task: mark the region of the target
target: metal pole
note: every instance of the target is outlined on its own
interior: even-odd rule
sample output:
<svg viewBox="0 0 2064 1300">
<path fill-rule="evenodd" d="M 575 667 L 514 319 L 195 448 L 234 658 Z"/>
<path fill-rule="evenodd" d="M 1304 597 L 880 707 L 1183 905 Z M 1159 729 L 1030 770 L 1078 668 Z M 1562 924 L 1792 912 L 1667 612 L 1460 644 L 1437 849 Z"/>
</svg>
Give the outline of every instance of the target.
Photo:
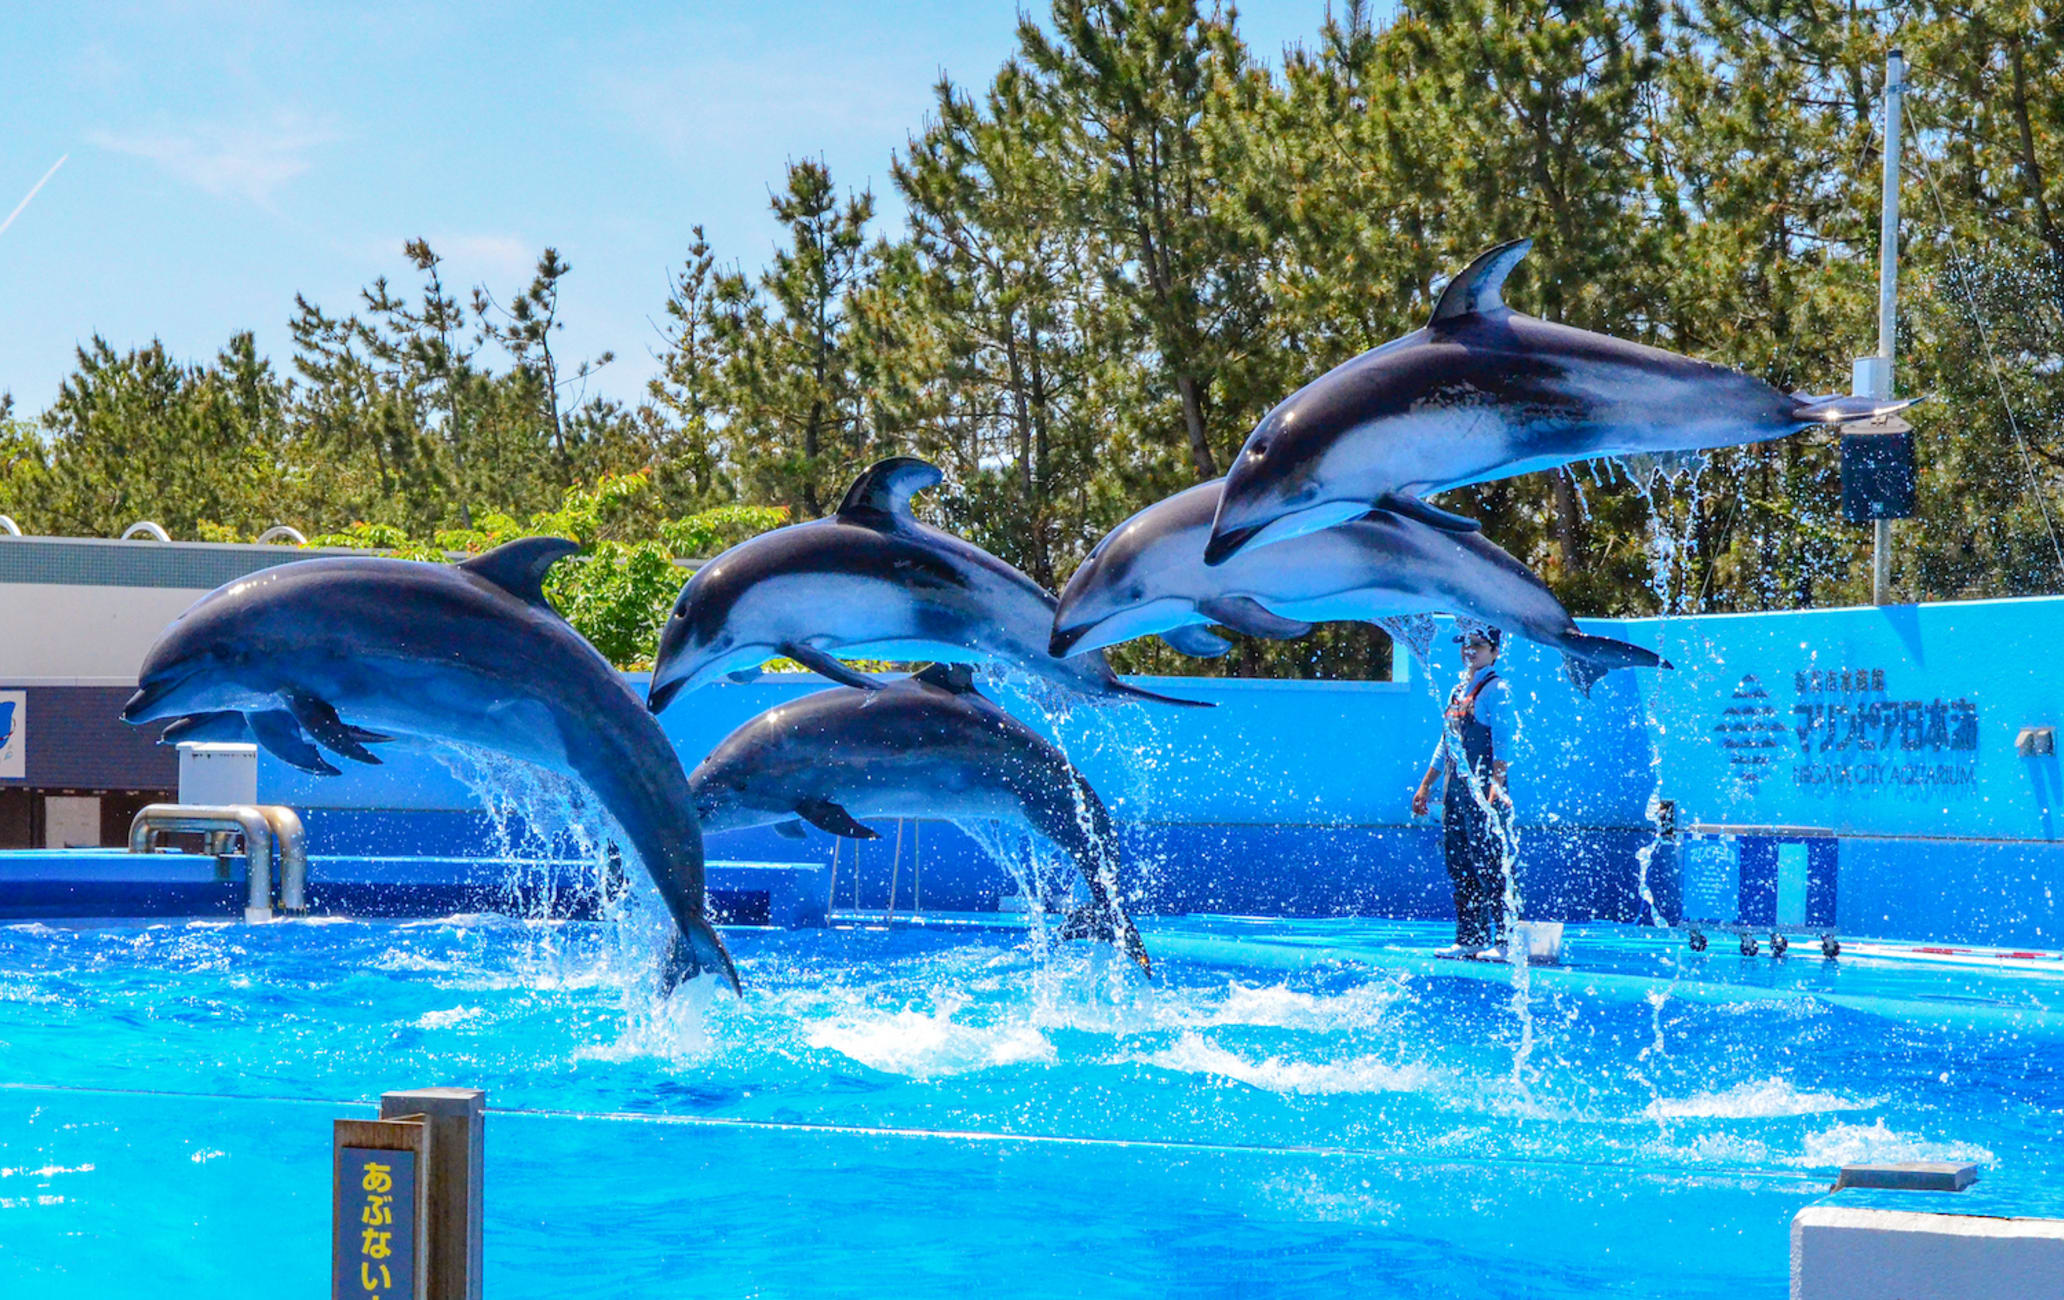
<svg viewBox="0 0 2064 1300">
<path fill-rule="evenodd" d="M 1901 116 L 1905 68 L 1902 51 L 1895 49 L 1888 55 L 1886 71 L 1880 265 L 1878 365 L 1871 368 L 1872 391 L 1868 395 L 1883 401 L 1893 395 L 1895 351 L 1901 133 Z M 1891 555 L 1891 520 L 1875 519 L 1873 530 L 1872 597 L 1874 605 L 1888 604 Z"/>
</svg>

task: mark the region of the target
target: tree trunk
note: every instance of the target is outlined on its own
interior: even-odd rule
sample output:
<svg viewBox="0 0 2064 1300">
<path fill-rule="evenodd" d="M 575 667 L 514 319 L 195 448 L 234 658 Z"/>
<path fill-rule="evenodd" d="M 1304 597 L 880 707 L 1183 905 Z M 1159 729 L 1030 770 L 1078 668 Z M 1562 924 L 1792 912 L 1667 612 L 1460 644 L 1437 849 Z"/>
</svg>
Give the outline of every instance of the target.
<svg viewBox="0 0 2064 1300">
<path fill-rule="evenodd" d="M 1192 376 L 1182 375 L 1177 381 L 1194 469 L 1200 482 L 1208 481 L 1219 476 L 1208 440 L 1202 407 L 1201 387 Z"/>
</svg>

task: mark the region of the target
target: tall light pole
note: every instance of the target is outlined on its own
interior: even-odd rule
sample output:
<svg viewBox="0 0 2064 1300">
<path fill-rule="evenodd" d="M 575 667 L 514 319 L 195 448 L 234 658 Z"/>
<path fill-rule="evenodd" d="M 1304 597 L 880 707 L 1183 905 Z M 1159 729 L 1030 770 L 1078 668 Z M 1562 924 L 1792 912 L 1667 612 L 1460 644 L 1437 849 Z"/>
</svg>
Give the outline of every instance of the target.
<svg viewBox="0 0 2064 1300">
<path fill-rule="evenodd" d="M 1895 342 L 1902 98 L 1905 90 L 1905 65 L 1902 52 L 1896 49 L 1889 54 L 1886 67 L 1879 297 L 1877 353 L 1855 361 L 1852 393 L 1885 401 L 1893 396 Z M 1891 551 L 1891 520 L 1880 516 L 1873 520 L 1872 593 L 1873 604 L 1888 604 Z"/>
</svg>

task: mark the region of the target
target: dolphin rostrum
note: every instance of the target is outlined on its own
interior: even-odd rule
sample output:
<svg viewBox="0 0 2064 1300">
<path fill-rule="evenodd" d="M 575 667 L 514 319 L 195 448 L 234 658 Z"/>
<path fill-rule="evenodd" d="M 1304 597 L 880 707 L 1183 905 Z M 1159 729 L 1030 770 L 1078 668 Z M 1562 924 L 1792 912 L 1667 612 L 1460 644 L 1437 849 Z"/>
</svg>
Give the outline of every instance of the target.
<svg viewBox="0 0 2064 1300">
<path fill-rule="evenodd" d="M 1305 634 L 1314 623 L 1332 621 L 1379 622 L 1421 613 L 1454 613 L 1562 650 L 1571 680 L 1583 691 L 1613 667 L 1669 667 L 1646 648 L 1580 632 L 1546 585 L 1522 563 L 1478 533 L 1446 531 L 1385 509 L 1266 548 L 1247 549 L 1215 568 L 1202 558 L 1223 479 L 1189 488 L 1136 514 L 1100 542 L 1067 583 L 1057 609 L 1051 649 L 1058 654 L 1157 634 L 1183 654 L 1216 658 L 1230 647 L 1204 625 L 1215 624 L 1253 635 L 1279 638 Z"/>
<path fill-rule="evenodd" d="M 667 990 L 689 975 L 712 970 L 739 987 L 732 961 L 706 917 L 702 840 L 681 763 L 663 732 L 619 674 L 547 603 L 541 584 L 553 562 L 580 548 L 560 538 L 535 537 L 512 542 L 456 566 L 374 557 L 323 558 L 272 567 L 217 588 L 181 615 L 152 645 L 122 719 L 133 724 L 173 717 L 175 739 L 230 738 L 243 729 L 282 760 L 307 771 L 335 773 L 323 752 L 364 763 L 380 762 L 368 746 L 402 735 L 475 744 L 578 779 L 606 806 L 655 882 L 678 928 L 661 979 Z"/>
<path fill-rule="evenodd" d="M 1020 822 L 1073 858 L 1088 886 L 1092 904 L 1070 928 L 1115 941 L 1149 975 L 1152 967 L 1137 930 L 1120 901 L 1118 844 L 1108 812 L 1090 785 L 1058 749 L 973 689 L 966 665 L 933 665 L 917 675 L 870 690 L 836 687 L 768 710 L 735 729 L 689 776 L 698 815 L 710 832 L 772 824 L 800 836 L 800 821 L 849 838 L 879 838 L 861 819 L 871 817 L 997 818 Z"/>
<path fill-rule="evenodd" d="M 1451 530 L 1474 530 L 1474 522 L 1426 504 L 1424 495 L 1594 457 L 1701 450 L 1764 441 L 1820 424 L 1845 425 L 1902 409 L 1913 401 L 1785 393 L 1755 377 L 1727 367 L 1517 313 L 1502 301 L 1503 281 L 1532 245 L 1523 239 L 1485 251 L 1446 287 L 1427 326 L 1338 365 L 1279 403 L 1254 428 L 1231 466 L 1205 554 L 1206 564 L 1221 564 L 1243 546 L 1284 540 L 1385 507 Z"/>
<path fill-rule="evenodd" d="M 875 464 L 854 482 L 834 515 L 750 538 L 697 570 L 684 585 L 663 630 L 647 701 L 655 713 L 679 695 L 725 676 L 742 676 L 782 655 L 845 685 L 871 690 L 881 683 L 839 662 L 838 656 L 899 661 L 1006 662 L 1083 696 L 1200 704 L 1155 694 L 1121 682 L 1098 652 L 1057 659 L 1046 652 L 1055 601 L 1025 574 L 965 540 L 918 522 L 909 511 L 911 496 L 942 481 L 939 469 L 917 458 L 897 457 Z"/>
</svg>

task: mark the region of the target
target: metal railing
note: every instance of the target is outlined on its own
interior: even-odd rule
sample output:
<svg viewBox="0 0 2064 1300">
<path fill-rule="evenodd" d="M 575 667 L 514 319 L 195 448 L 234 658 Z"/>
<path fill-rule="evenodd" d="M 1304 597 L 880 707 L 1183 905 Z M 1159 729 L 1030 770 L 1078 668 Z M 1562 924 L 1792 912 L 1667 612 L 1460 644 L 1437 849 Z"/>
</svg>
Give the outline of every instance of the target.
<svg viewBox="0 0 2064 1300">
<path fill-rule="evenodd" d="M 232 833 L 241 836 L 248 862 L 245 920 L 252 922 L 271 920 L 274 912 L 272 879 L 275 855 L 279 864 L 279 911 L 300 915 L 308 910 L 306 836 L 301 821 L 291 808 L 275 805 L 216 805 L 150 804 L 141 809 L 132 820 L 129 836 L 130 852 L 151 852 L 159 835 L 174 832 Z"/>
</svg>

